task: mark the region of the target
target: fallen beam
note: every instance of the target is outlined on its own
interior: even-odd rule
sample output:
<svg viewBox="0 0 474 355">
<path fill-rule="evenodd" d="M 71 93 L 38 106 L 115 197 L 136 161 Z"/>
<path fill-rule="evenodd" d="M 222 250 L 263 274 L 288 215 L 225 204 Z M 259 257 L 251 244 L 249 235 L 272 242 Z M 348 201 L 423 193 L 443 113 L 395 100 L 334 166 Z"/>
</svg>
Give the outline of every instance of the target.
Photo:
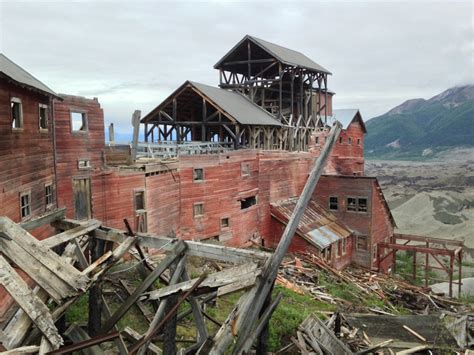
<svg viewBox="0 0 474 355">
<path fill-rule="evenodd" d="M 42 240 L 41 243 L 44 246 L 48 248 L 52 248 L 59 245 L 77 238 L 81 236 L 85 235 L 101 226 L 101 222 L 94 220 L 90 220 L 85 224 L 66 231 L 55 235 L 49 238 Z"/>
</svg>

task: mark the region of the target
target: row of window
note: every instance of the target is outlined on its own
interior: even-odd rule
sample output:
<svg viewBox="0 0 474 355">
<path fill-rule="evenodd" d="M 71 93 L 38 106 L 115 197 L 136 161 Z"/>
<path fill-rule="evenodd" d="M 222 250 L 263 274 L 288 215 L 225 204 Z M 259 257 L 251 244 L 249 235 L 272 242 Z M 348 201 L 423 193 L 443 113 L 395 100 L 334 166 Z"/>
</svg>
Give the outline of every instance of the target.
<svg viewBox="0 0 474 355">
<path fill-rule="evenodd" d="M 353 141 L 352 137 L 348 137 L 347 142 L 348 145 L 352 145 Z M 339 137 L 339 144 L 344 144 L 344 140 L 343 137 Z M 319 137 L 316 137 L 315 139 L 315 143 L 317 144 L 321 143 L 319 141 Z M 356 141 L 358 146 L 360 146 L 361 141 L 358 137 Z"/>
<path fill-rule="evenodd" d="M 22 219 L 26 219 L 30 217 L 32 212 L 32 204 L 31 191 L 28 191 L 20 193 L 20 214 Z M 52 182 L 44 185 L 44 201 L 46 209 L 53 205 L 53 189 Z"/>
<path fill-rule="evenodd" d="M 23 114 L 23 108 L 21 99 L 13 96 L 10 100 L 11 120 L 11 125 L 12 129 L 22 129 L 24 125 Z M 87 131 L 87 117 L 86 113 L 82 112 L 71 112 L 71 128 L 73 132 Z M 40 131 L 48 131 L 48 106 L 44 104 L 38 104 L 38 122 Z"/>
<path fill-rule="evenodd" d="M 368 199 L 365 197 L 347 197 L 346 202 L 346 209 L 347 211 L 368 213 Z M 335 211 L 339 210 L 339 198 L 337 197 L 332 196 L 330 197 L 329 198 L 329 209 Z"/>
<path fill-rule="evenodd" d="M 204 169 L 202 168 L 194 168 L 193 171 L 193 181 L 195 182 L 199 182 L 204 181 Z M 250 170 L 250 164 L 248 163 L 243 162 L 242 164 L 241 162 L 241 176 L 249 176 L 251 175 Z"/>
</svg>

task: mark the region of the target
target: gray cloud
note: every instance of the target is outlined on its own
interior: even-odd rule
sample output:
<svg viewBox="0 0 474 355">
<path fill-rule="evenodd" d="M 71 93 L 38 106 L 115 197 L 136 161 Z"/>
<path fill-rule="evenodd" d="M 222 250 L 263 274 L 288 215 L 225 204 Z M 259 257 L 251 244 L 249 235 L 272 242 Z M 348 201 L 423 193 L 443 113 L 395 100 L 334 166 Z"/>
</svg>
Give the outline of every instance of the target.
<svg viewBox="0 0 474 355">
<path fill-rule="evenodd" d="M 0 50 L 58 92 L 98 97 L 104 108 L 107 123 L 114 121 L 118 132 L 128 130 L 130 117 L 135 108 L 147 113 L 186 79 L 217 85 L 218 73 L 211 66 L 247 33 L 301 51 L 333 72 L 328 85 L 336 92 L 335 107 L 359 107 L 366 119 L 384 112 L 407 98 L 429 97 L 451 86 L 474 82 L 474 43 L 472 2 L 455 2 L 408 1 L 396 2 L 358 1 L 333 2 L 325 1 L 260 2 L 200 1 L 176 2 L 66 1 L 16 1 L 0 0 Z"/>
</svg>

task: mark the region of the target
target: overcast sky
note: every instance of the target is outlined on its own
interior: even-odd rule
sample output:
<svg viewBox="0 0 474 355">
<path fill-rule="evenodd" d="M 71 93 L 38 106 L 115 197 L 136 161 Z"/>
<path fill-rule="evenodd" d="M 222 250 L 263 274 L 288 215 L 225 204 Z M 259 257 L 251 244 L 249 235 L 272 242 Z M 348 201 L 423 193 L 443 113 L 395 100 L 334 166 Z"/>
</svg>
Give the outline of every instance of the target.
<svg viewBox="0 0 474 355">
<path fill-rule="evenodd" d="M 259 1 L 182 1 L 178 2 L 94 1 L 29 1 L 25 2 L 0 0 L 0 51 L 57 92 L 99 98 L 105 112 L 106 123 L 115 122 L 117 132 L 129 131 L 130 119 L 134 109 L 141 109 L 143 115 L 147 113 L 187 79 L 217 86 L 219 73 L 212 67 L 245 33 L 300 51 L 332 72 L 328 85 L 335 93 L 334 108 L 360 108 L 365 120 L 380 114 L 407 99 L 421 97 L 428 98 L 452 86 L 474 82 L 474 47 L 473 2 L 400 1 L 396 2 L 368 1 L 307 1 L 301 2 Z"/>
</svg>

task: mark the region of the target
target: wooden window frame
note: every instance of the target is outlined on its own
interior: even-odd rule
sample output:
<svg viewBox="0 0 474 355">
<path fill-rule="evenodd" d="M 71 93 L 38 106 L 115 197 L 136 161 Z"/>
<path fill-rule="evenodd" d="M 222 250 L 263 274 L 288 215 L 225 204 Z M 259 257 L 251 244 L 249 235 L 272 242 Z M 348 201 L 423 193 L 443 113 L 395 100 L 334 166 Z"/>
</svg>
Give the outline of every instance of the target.
<svg viewBox="0 0 474 355">
<path fill-rule="evenodd" d="M 92 169 L 91 160 L 92 159 L 86 158 L 82 159 L 78 159 L 77 164 L 78 171 L 79 170 L 90 170 Z M 82 164 L 80 163 L 85 162 L 85 166 L 81 166 Z"/>
<path fill-rule="evenodd" d="M 31 190 L 26 191 L 20 192 L 19 197 L 20 217 L 22 221 L 27 220 L 31 218 L 32 212 Z M 23 197 L 24 197 L 26 196 L 28 197 L 28 201 L 27 205 L 23 206 Z M 28 214 L 24 216 L 23 214 L 23 210 L 25 207 L 28 213 Z"/>
<path fill-rule="evenodd" d="M 352 137 L 348 137 L 348 145 L 352 145 Z"/>
<path fill-rule="evenodd" d="M 360 213 L 367 214 L 369 211 L 369 198 L 366 196 L 347 196 L 346 199 L 346 211 L 352 213 Z M 366 206 L 365 210 L 361 210 L 360 207 L 360 199 L 365 199 L 366 201 Z M 355 199 L 355 210 L 353 210 L 349 209 L 350 204 L 349 203 L 349 199 Z"/>
<path fill-rule="evenodd" d="M 193 174 L 192 176 L 193 182 L 198 183 L 203 182 L 205 180 L 204 169 L 205 168 L 193 168 Z M 201 178 L 199 179 L 196 178 L 196 171 L 200 171 L 199 170 L 201 171 Z"/>
<path fill-rule="evenodd" d="M 13 131 L 20 132 L 24 130 L 24 115 L 22 101 L 20 98 L 16 97 L 11 97 L 10 100 L 10 107 L 9 105 L 10 113 L 10 126 L 12 130 Z M 19 120 L 20 126 L 18 127 L 14 127 L 13 124 L 13 120 L 12 103 L 20 104 L 19 105 L 19 116 L 20 114 Z"/>
<path fill-rule="evenodd" d="M 136 214 L 141 211 L 147 211 L 147 203 L 146 198 L 145 189 L 134 189 L 133 192 L 133 201 L 134 211 Z M 143 209 L 138 209 L 137 206 L 137 202 L 136 198 L 137 194 L 143 194 Z"/>
<path fill-rule="evenodd" d="M 346 255 L 347 253 L 347 238 L 343 238 L 342 241 L 342 255 Z"/>
<path fill-rule="evenodd" d="M 45 201 L 45 209 L 47 210 L 53 206 L 54 202 L 54 196 L 53 183 L 51 182 L 49 182 L 44 185 Z M 50 188 L 51 189 L 50 194 L 48 194 L 48 188 Z M 48 202 L 48 197 L 50 197 L 50 202 Z"/>
<path fill-rule="evenodd" d="M 70 117 L 71 133 L 74 134 L 87 134 L 89 129 L 88 116 L 87 112 L 83 110 L 79 109 L 74 109 L 73 107 L 70 111 Z M 74 130 L 73 118 L 73 114 L 77 113 L 75 114 L 81 114 L 82 116 L 84 129 Z"/>
<path fill-rule="evenodd" d="M 38 124 L 40 132 L 45 132 L 45 133 L 49 131 L 48 127 L 49 123 L 49 106 L 45 104 L 40 103 L 38 106 Z M 41 125 L 41 110 L 44 109 L 45 109 L 46 115 L 46 128 L 43 128 Z"/>
<path fill-rule="evenodd" d="M 230 217 L 224 217 L 220 218 L 220 227 L 222 231 L 222 229 L 226 229 L 230 228 Z M 226 220 L 227 220 L 227 224 L 225 225 L 223 225 L 223 221 Z"/>
<path fill-rule="evenodd" d="M 328 203 L 328 209 L 331 211 L 338 211 L 339 209 L 339 197 L 337 196 L 329 196 Z M 331 208 L 331 203 L 332 205 L 331 199 L 334 198 L 336 199 L 336 208 L 334 209 Z"/>
<path fill-rule="evenodd" d="M 204 208 L 204 203 L 202 202 L 197 202 L 193 204 L 193 217 L 195 218 L 199 218 L 203 217 L 205 213 Z M 197 206 L 201 206 L 201 214 L 196 214 L 196 208 Z"/>
<path fill-rule="evenodd" d="M 357 235 L 356 238 L 356 250 L 368 251 L 369 249 L 368 236 L 364 235 Z M 365 238 L 365 248 L 360 248 L 359 245 L 359 239 L 361 238 Z"/>
</svg>

